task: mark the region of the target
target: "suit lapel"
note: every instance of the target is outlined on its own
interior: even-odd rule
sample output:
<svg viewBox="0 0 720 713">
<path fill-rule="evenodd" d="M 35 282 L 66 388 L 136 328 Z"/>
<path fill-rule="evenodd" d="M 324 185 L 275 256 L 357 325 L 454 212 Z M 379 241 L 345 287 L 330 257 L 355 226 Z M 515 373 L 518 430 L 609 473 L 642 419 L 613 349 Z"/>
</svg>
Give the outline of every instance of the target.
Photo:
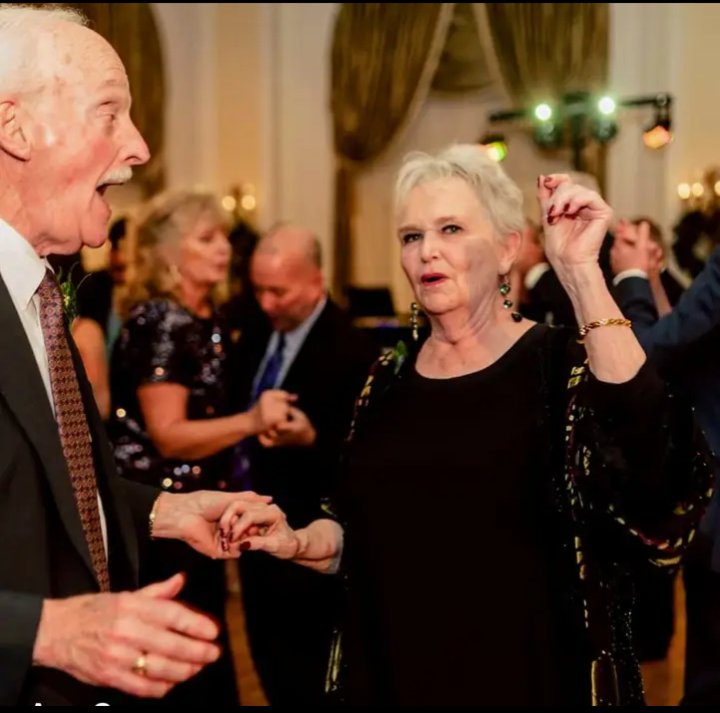
<svg viewBox="0 0 720 713">
<path fill-rule="evenodd" d="M 0 380 L 0 392 L 42 462 L 59 514 L 71 540 L 92 574 L 93 569 L 59 436 L 58 429 L 36 361 L 20 319 L 4 282 L 0 276 Z"/>
<path fill-rule="evenodd" d="M 304 376 L 308 370 L 317 369 L 317 354 L 321 347 L 325 332 L 330 321 L 334 306 L 329 300 L 309 332 L 280 386 L 278 387 L 292 391 L 294 383 L 304 383 Z"/>
</svg>

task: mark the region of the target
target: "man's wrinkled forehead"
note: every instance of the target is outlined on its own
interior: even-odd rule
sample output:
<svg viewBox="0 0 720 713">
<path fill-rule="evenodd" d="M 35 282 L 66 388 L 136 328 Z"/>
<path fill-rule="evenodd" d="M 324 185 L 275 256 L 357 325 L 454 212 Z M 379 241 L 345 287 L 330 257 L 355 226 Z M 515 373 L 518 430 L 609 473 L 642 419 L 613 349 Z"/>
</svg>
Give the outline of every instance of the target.
<svg viewBox="0 0 720 713">
<path fill-rule="evenodd" d="M 47 76 L 60 80 L 81 80 L 88 84 L 110 84 L 129 90 L 125 69 L 118 55 L 108 42 L 90 29 L 70 23 L 61 23 L 57 27 L 42 33 L 38 40 L 37 52 L 38 64 Z"/>
</svg>

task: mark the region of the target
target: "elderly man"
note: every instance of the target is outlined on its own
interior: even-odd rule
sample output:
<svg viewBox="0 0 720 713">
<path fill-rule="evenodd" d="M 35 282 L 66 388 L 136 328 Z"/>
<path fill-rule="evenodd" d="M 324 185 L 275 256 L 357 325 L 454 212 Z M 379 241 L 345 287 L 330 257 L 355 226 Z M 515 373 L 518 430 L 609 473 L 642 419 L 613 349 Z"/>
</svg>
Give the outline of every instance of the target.
<svg viewBox="0 0 720 713">
<path fill-rule="evenodd" d="M 211 557 L 232 555 L 215 523 L 236 495 L 205 492 L 188 495 L 161 494 L 120 480 L 81 363 L 68 335 L 62 296 L 45 259 L 50 254 L 72 254 L 84 245 L 98 246 L 105 240 L 110 209 L 103 196 L 107 186 L 129 180 L 133 167 L 149 160 L 147 147 L 130 119 L 130 92 L 124 67 L 113 49 L 98 35 L 83 26 L 82 17 L 67 11 L 0 6 L 0 538 L 5 546 L 0 562 L 0 704 L 90 704 L 114 702 L 117 691 L 136 696 L 159 697 L 218 657 L 216 623 L 173 600 L 184 585 L 182 575 L 136 591 L 139 549 L 153 538 L 180 538 Z"/>
<path fill-rule="evenodd" d="M 354 404 L 380 348 L 362 332 L 352 327 L 348 318 L 326 294 L 319 242 L 310 230 L 281 223 L 262 237 L 251 259 L 250 276 L 259 305 L 267 317 L 271 334 L 245 335 L 239 346 L 244 362 L 245 383 L 239 387 L 243 406 L 253 402 L 265 388 L 282 388 L 297 396 L 297 402 L 289 409 L 288 421 L 255 442 L 240 444 L 236 476 L 245 480 L 246 486 L 273 497 L 299 527 L 313 520 L 322 502 L 333 490 L 342 442 L 348 433 Z M 241 567 L 248 633 L 256 666 L 271 705 L 319 703 L 322 697 L 337 596 L 337 583 L 291 563 L 282 562 L 260 553 L 249 553 L 242 560 Z"/>
</svg>

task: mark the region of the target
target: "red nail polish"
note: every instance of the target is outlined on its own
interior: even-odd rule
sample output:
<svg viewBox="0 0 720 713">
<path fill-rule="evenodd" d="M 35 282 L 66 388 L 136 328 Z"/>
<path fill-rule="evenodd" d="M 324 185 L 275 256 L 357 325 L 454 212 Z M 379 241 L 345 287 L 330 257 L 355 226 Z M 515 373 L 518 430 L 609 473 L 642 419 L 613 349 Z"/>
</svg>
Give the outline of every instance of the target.
<svg viewBox="0 0 720 713">
<path fill-rule="evenodd" d="M 246 542 L 241 543 L 239 547 L 240 551 L 244 552 L 248 551 L 251 547 L 251 543 L 250 543 L 246 541 Z"/>
</svg>

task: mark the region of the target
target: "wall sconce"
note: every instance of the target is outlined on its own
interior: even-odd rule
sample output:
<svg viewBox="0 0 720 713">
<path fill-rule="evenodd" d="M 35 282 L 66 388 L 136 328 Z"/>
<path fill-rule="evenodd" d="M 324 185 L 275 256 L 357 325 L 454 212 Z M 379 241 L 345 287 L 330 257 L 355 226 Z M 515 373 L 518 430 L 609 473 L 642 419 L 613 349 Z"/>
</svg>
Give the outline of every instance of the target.
<svg viewBox="0 0 720 713">
<path fill-rule="evenodd" d="M 252 222 L 252 218 L 257 206 L 257 200 L 255 192 L 255 185 L 248 183 L 232 186 L 227 194 L 221 200 L 221 205 L 226 211 L 232 215 L 234 221 L 245 220 Z"/>
</svg>

